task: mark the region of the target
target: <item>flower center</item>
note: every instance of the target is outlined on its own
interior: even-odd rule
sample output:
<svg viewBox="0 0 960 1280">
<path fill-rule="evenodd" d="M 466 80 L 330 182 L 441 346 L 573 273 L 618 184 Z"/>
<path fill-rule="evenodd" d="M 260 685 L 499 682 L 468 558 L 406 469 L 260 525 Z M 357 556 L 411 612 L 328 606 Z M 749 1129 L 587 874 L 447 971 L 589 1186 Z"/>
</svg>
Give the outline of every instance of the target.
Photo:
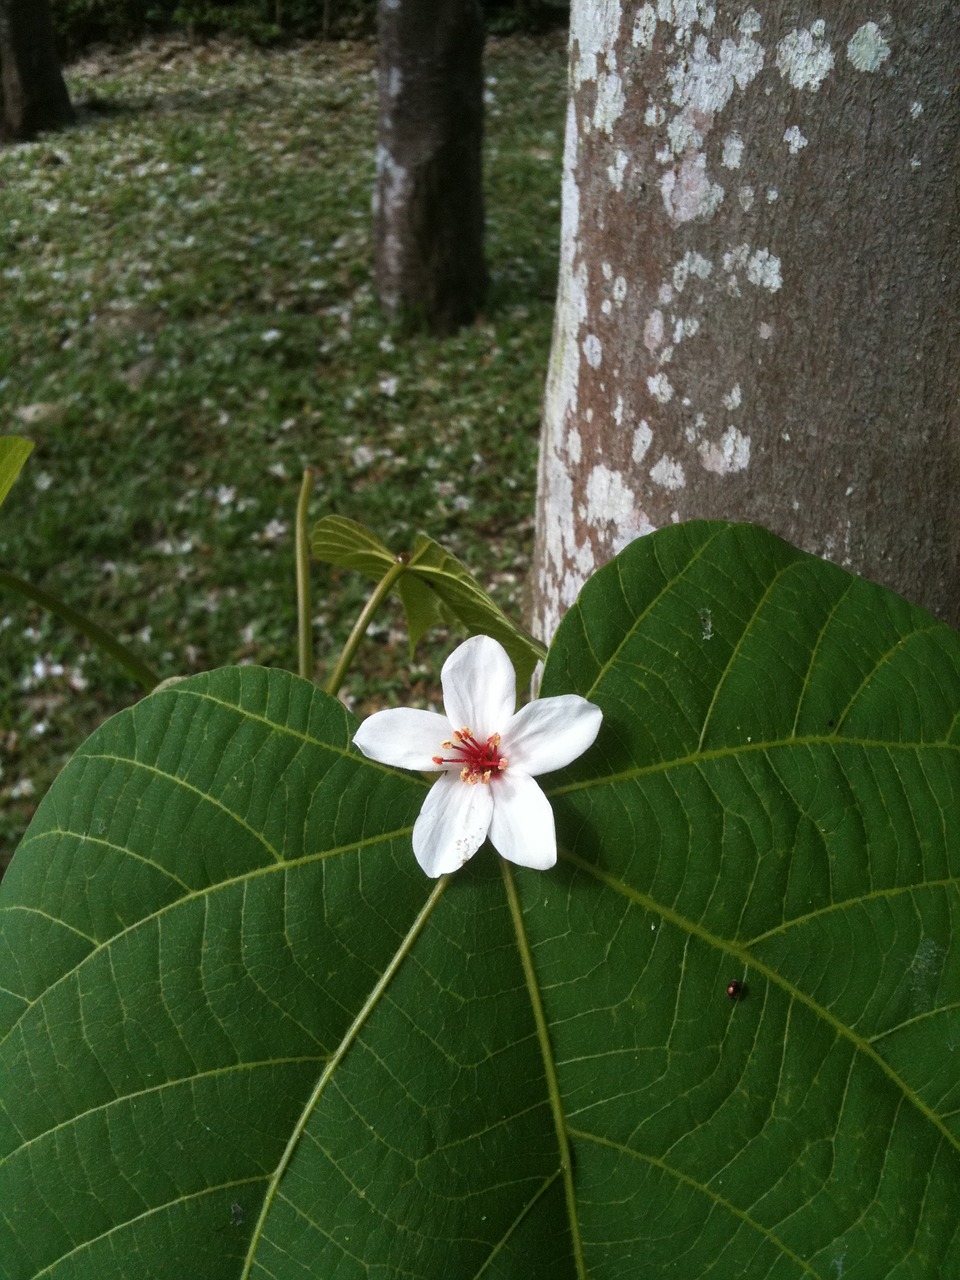
<svg viewBox="0 0 960 1280">
<path fill-rule="evenodd" d="M 442 748 L 452 754 L 432 757 L 434 763 L 440 766 L 460 766 L 460 779 L 471 785 L 481 782 L 489 783 L 492 777 L 505 770 L 508 763 L 506 757 L 500 755 L 499 748 L 501 739 L 500 734 L 494 733 L 482 744 L 467 726 L 453 733 L 452 739 L 442 743 Z"/>
</svg>

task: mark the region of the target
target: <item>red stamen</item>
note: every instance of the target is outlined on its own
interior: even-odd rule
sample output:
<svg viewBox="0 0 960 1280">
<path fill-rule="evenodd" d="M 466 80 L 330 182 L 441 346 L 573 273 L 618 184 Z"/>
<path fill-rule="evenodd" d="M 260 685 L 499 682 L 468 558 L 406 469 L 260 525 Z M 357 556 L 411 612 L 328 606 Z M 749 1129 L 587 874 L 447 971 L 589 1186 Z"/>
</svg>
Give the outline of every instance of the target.
<svg viewBox="0 0 960 1280">
<path fill-rule="evenodd" d="M 441 744 L 443 748 L 453 754 L 432 757 L 432 761 L 439 766 L 460 766 L 460 779 L 468 784 L 487 783 L 507 767 L 507 758 L 499 754 L 500 735 L 495 733 L 483 743 L 479 742 L 468 726 L 454 732 L 452 741 L 446 741 Z"/>
</svg>

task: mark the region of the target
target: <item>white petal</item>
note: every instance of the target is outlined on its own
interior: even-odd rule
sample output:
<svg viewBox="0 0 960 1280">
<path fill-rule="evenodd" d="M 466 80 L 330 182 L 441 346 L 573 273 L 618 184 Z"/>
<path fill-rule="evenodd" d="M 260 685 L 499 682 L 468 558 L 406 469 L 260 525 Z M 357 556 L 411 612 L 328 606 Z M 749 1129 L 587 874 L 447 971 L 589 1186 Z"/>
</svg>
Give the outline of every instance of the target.
<svg viewBox="0 0 960 1280">
<path fill-rule="evenodd" d="M 475 636 L 460 645 L 446 660 L 441 673 L 445 711 L 455 729 L 468 727 L 481 742 L 494 733 L 502 732 L 514 711 L 516 702 L 516 679 L 513 666 L 505 650 L 497 641 L 487 636 Z"/>
<path fill-rule="evenodd" d="M 537 776 L 564 767 L 590 747 L 596 738 L 602 721 L 602 712 L 598 707 L 578 695 L 569 694 L 535 700 L 520 710 L 503 732 L 501 749 L 508 762 L 508 769 L 517 768 L 530 775 Z"/>
<path fill-rule="evenodd" d="M 413 830 L 413 849 L 418 862 L 427 875 L 436 877 L 458 869 L 473 855 L 483 842 L 489 829 L 493 807 L 490 784 L 480 783 L 473 785 L 463 782 L 456 773 L 443 773 L 429 791 Z"/>
<path fill-rule="evenodd" d="M 491 841 L 500 854 L 511 862 L 536 869 L 548 869 L 556 863 L 557 856 L 554 817 L 550 803 L 535 781 L 526 773 L 508 769 L 488 785 L 493 794 L 493 815 L 489 832 Z"/>
<path fill-rule="evenodd" d="M 354 743 L 365 756 L 379 762 L 398 767 L 423 771 L 436 771 L 438 767 L 431 758 L 442 753 L 441 744 L 450 738 L 451 727 L 445 716 L 433 712 L 403 708 L 379 711 L 366 719 L 360 726 L 353 738 Z"/>
</svg>

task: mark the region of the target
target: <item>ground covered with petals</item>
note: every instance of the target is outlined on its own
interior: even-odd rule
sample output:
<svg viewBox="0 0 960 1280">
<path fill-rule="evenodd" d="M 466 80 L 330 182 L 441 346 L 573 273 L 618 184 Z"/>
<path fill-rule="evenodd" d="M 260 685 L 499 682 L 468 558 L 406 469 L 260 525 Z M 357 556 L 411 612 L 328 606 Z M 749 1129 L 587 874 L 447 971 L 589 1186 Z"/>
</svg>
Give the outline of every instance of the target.
<svg viewBox="0 0 960 1280">
<path fill-rule="evenodd" d="M 530 548 L 539 408 L 549 346 L 557 256 L 565 67 L 564 41 L 491 40 L 486 58 L 488 254 L 494 285 L 482 322 L 449 341 L 405 337 L 382 322 L 372 293 L 370 212 L 376 96 L 372 44 L 310 45 L 275 51 L 167 41 L 116 54 L 97 53 L 65 69 L 81 120 L 78 128 L 0 154 L 0 410 L 4 431 L 28 435 L 37 448 L 0 514 L 0 563 L 56 593 L 125 637 L 164 677 L 240 661 L 295 667 L 291 524 L 302 466 L 317 467 L 315 517 L 333 511 L 364 521 L 400 549 L 420 527 L 466 560 L 504 607 L 516 612 Z M 5 593 L 0 605 L 0 866 L 9 856 L 42 794 L 69 753 L 107 715 L 132 701 L 138 692 L 113 665 L 44 613 Z M 361 714 L 386 704 L 431 705 L 444 646 L 423 646 L 410 665 L 397 613 L 385 613 L 344 695 Z M 318 674 L 343 642 L 368 586 L 354 575 L 315 572 Z"/>
</svg>

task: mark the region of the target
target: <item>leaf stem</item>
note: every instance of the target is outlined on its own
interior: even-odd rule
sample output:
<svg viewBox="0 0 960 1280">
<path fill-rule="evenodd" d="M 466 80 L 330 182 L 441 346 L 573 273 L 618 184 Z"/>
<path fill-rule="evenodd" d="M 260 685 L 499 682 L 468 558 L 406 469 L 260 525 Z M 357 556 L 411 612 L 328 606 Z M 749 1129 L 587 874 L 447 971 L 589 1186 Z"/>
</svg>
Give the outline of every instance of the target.
<svg viewBox="0 0 960 1280">
<path fill-rule="evenodd" d="M 553 1117 L 560 1158 L 560 1170 L 563 1177 L 566 1203 L 578 1280 L 586 1280 L 587 1273 L 579 1227 L 568 1133 L 547 1021 L 523 919 L 523 914 L 510 863 L 500 858 L 507 898 L 527 986 L 541 1051 L 550 1105 Z"/>
<path fill-rule="evenodd" d="M 160 677 L 111 633 L 92 620 L 71 607 L 58 597 L 0 567 L 0 586 L 5 586 L 44 608 L 85 636 L 120 664 L 135 681 L 148 693 L 160 683 Z"/>
<path fill-rule="evenodd" d="M 361 641 L 373 618 L 396 581 L 406 569 L 406 561 L 397 558 L 377 585 L 360 614 L 349 637 L 332 674 L 325 687 L 328 694 L 336 695 L 351 664 Z"/>
<path fill-rule="evenodd" d="M 304 471 L 296 510 L 295 527 L 295 549 L 298 625 L 298 674 L 308 680 L 313 680 L 313 659 L 310 569 L 310 552 L 307 525 L 307 516 L 309 501 L 313 486 L 314 470 L 308 467 Z"/>
</svg>

